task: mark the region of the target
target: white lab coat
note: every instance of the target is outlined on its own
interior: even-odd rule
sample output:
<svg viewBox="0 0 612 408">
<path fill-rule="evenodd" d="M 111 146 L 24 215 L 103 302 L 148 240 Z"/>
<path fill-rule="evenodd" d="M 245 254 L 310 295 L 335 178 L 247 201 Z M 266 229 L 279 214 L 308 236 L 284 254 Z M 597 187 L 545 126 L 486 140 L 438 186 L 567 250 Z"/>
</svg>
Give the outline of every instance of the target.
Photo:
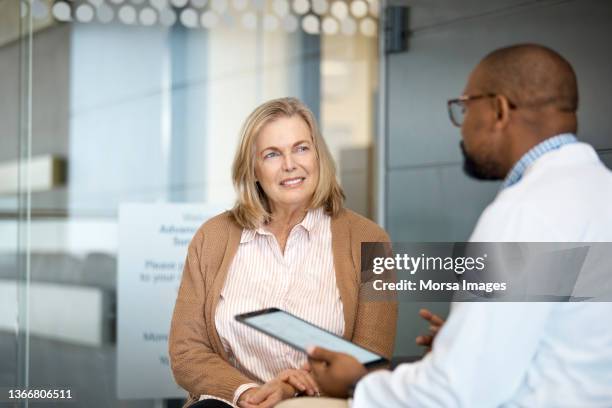
<svg viewBox="0 0 612 408">
<path fill-rule="evenodd" d="M 419 362 L 399 366 L 396 370 L 375 372 L 358 382 L 353 403 L 353 408 L 428 407 L 612 407 L 612 303 L 590 303 L 454 303 L 447 322 L 436 338 L 432 352 Z M 572 143 L 544 155 L 530 166 L 518 183 L 502 191 L 482 214 L 470 240 L 482 242 L 577 242 L 612 241 L 612 173 L 606 169 L 591 146 L 583 143 Z"/>
</svg>

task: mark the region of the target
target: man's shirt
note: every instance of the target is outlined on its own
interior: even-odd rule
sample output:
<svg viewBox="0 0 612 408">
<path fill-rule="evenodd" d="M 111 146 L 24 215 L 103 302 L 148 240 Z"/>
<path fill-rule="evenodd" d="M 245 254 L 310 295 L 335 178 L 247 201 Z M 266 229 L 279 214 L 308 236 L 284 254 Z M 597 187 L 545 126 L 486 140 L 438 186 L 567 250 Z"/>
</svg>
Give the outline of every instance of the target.
<svg viewBox="0 0 612 408">
<path fill-rule="evenodd" d="M 612 327 L 606 322 L 612 314 L 612 303 L 526 303 L 454 303 L 448 319 L 434 341 L 433 350 L 419 362 L 401 365 L 395 370 L 374 372 L 360 381 L 355 391 L 354 408 L 399 407 L 612 407 Z M 612 173 L 604 167 L 592 147 L 583 143 L 570 143 L 541 155 L 525 169 L 519 181 L 503 189 L 482 214 L 470 239 L 475 242 L 612 242 Z"/>
</svg>

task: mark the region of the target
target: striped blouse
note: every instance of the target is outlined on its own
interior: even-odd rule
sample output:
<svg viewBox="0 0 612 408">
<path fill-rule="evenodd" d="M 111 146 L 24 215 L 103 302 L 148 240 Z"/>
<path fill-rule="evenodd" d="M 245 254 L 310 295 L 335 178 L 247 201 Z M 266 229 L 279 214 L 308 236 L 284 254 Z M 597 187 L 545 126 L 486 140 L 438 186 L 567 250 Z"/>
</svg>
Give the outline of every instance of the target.
<svg viewBox="0 0 612 408">
<path fill-rule="evenodd" d="M 338 335 L 343 334 L 345 324 L 342 305 L 336 282 L 333 260 L 330 218 L 321 207 L 307 212 L 304 219 L 291 230 L 283 253 L 273 234 L 263 228 L 255 230 L 243 230 L 239 246 L 230 268 L 215 314 L 215 324 L 225 350 L 232 364 L 246 375 L 263 383 L 275 377 L 280 371 L 291 368 L 299 368 L 306 360 L 305 354 L 294 349 L 235 320 L 234 315 L 266 308 L 275 307 L 285 310 Z M 241 393 L 258 384 L 244 384 L 235 391 L 234 405 Z"/>
</svg>

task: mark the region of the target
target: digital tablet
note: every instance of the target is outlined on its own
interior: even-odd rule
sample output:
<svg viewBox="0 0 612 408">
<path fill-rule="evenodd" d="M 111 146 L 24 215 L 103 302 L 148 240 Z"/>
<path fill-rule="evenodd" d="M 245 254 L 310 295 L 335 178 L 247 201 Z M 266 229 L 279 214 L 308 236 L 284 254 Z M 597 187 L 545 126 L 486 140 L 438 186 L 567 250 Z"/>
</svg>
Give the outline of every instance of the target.
<svg viewBox="0 0 612 408">
<path fill-rule="evenodd" d="M 278 308 L 270 308 L 234 316 L 236 320 L 287 344 L 295 349 L 305 352 L 309 346 L 319 346 L 334 351 L 346 353 L 353 356 L 366 367 L 370 367 L 388 363 L 388 360 L 376 353 L 355 344 Z"/>
</svg>

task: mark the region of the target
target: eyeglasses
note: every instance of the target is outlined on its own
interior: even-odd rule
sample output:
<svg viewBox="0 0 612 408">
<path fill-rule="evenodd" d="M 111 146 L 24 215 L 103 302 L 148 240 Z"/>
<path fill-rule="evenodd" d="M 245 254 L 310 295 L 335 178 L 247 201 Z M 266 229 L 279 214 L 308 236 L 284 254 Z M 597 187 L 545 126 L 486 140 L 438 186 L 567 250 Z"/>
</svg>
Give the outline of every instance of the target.
<svg viewBox="0 0 612 408">
<path fill-rule="evenodd" d="M 488 98 L 497 97 L 499 94 L 489 93 L 488 94 L 470 95 L 464 95 L 458 98 L 449 100 L 447 102 L 448 111 L 451 122 L 457 127 L 461 127 L 463 122 L 466 110 L 466 105 L 468 101 L 472 101 L 484 98 Z M 517 106 L 508 100 L 509 106 L 511 109 L 515 109 Z"/>
</svg>

